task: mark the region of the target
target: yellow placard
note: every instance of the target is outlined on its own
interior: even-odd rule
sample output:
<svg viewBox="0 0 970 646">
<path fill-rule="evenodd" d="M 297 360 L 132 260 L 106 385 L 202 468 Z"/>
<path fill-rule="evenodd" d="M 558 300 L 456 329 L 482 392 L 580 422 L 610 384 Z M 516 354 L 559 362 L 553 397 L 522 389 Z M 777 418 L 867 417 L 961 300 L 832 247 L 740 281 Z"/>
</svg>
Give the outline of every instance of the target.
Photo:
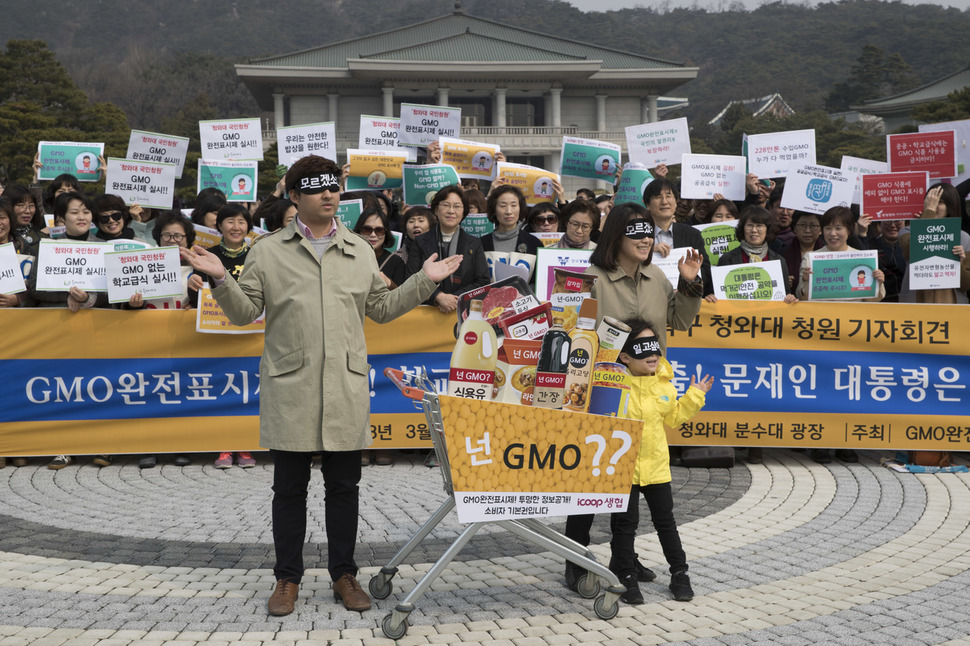
<svg viewBox="0 0 970 646">
<path fill-rule="evenodd" d="M 552 181 L 559 181 L 559 176 L 544 169 L 526 165 L 503 162 L 499 162 L 497 166 L 497 177 L 505 179 L 507 184 L 518 187 L 525 195 L 526 201 L 529 206 L 544 202 L 552 202 L 555 198 L 555 193 Z"/>
<path fill-rule="evenodd" d="M 212 295 L 211 289 L 204 287 L 199 290 L 199 299 L 197 311 L 196 332 L 219 334 L 242 334 L 265 333 L 265 318 L 263 314 L 250 324 L 243 326 L 237 326 L 232 324 L 227 316 Z"/>
<path fill-rule="evenodd" d="M 347 153 L 350 166 L 347 189 L 351 190 L 397 188 L 401 186 L 402 174 L 402 167 L 407 158 L 407 152 L 348 150 Z"/>
<path fill-rule="evenodd" d="M 441 149 L 441 163 L 454 167 L 461 178 L 481 179 L 490 180 L 495 178 L 496 164 L 495 157 L 500 150 L 499 146 L 476 142 L 442 137 L 440 141 Z"/>
</svg>

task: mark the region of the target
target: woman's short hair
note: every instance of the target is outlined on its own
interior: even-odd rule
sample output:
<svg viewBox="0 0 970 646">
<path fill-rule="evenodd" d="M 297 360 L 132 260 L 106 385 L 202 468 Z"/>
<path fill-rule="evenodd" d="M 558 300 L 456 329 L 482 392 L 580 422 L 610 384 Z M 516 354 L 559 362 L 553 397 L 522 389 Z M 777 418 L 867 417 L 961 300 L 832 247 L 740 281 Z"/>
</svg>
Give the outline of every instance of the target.
<svg viewBox="0 0 970 646">
<path fill-rule="evenodd" d="M 71 192 L 67 193 L 62 193 L 55 198 L 53 213 L 55 220 L 64 220 L 70 203 L 75 200 L 80 200 L 85 207 L 92 213 L 92 217 L 97 217 L 98 213 L 95 209 L 91 200 L 86 194 L 79 192 Z"/>
<path fill-rule="evenodd" d="M 819 219 L 820 225 L 823 229 L 826 227 L 841 224 L 851 232 L 855 224 L 856 220 L 851 211 L 848 207 L 841 206 L 837 206 L 829 209 L 822 214 Z"/>
<path fill-rule="evenodd" d="M 745 225 L 750 222 L 756 224 L 764 224 L 766 227 L 766 241 L 770 241 L 774 239 L 776 232 L 776 226 L 774 219 L 769 211 L 762 207 L 754 205 L 749 205 L 742 210 L 736 228 L 735 236 L 740 242 L 745 240 L 744 234 Z"/>
<path fill-rule="evenodd" d="M 13 184 L 5 187 L 2 193 L 2 197 L 7 198 L 14 207 L 18 204 L 30 202 L 34 204 L 35 211 L 31 221 L 30 226 L 38 230 L 45 228 L 46 224 L 43 205 L 26 186 L 19 184 Z M 15 228 L 16 224 L 12 220 L 11 229 Z"/>
<path fill-rule="evenodd" d="M 93 202 L 96 212 L 100 214 L 106 211 L 118 211 L 122 214 L 124 226 L 127 227 L 130 223 L 132 219 L 128 206 L 123 199 L 119 196 L 111 194 L 103 194 L 96 197 Z"/>
<path fill-rule="evenodd" d="M 380 208 L 370 208 L 362 211 L 354 227 L 354 232 L 360 235 L 365 224 L 368 219 L 373 216 L 377 216 L 381 221 L 381 225 L 384 229 L 384 240 L 382 244 L 382 248 L 388 248 L 393 246 L 395 241 L 392 233 L 387 215 Z"/>
<path fill-rule="evenodd" d="M 722 206 L 728 209 L 728 210 L 735 219 L 739 219 L 739 211 L 737 205 L 732 201 L 724 198 L 710 202 L 707 212 L 707 222 L 710 222 L 715 212 Z"/>
<path fill-rule="evenodd" d="M 192 211 L 190 217 L 193 223 L 201 226 L 205 226 L 205 214 L 212 212 L 218 212 L 227 202 L 225 197 L 214 194 L 210 194 L 203 196 L 200 195 Z"/>
<path fill-rule="evenodd" d="M 654 227 L 654 221 L 648 210 L 642 205 L 632 202 L 627 202 L 616 206 L 611 210 L 590 259 L 591 264 L 609 271 L 617 270 L 620 249 L 625 237 L 627 223 L 633 219 L 645 219 Z M 647 257 L 641 265 L 648 265 L 652 262 L 653 247 Z"/>
<path fill-rule="evenodd" d="M 430 209 L 436 214 L 437 207 L 451 194 L 457 195 L 460 199 L 463 205 L 463 209 L 462 220 L 469 214 L 470 206 L 460 185 L 454 184 L 443 187 L 438 190 L 431 202 Z"/>
<path fill-rule="evenodd" d="M 559 219 L 559 230 L 565 232 L 569 221 L 572 216 L 578 213 L 585 213 L 591 216 L 592 222 L 592 231 L 599 230 L 601 214 L 595 203 L 591 201 L 582 199 L 578 199 L 570 202 L 563 207 Z"/>
<path fill-rule="evenodd" d="M 169 210 L 161 213 L 155 218 L 152 232 L 152 236 L 156 243 L 161 246 L 161 235 L 164 228 L 172 224 L 176 224 L 181 226 L 186 237 L 186 246 L 190 248 L 194 245 L 196 235 L 193 222 L 187 218 L 178 210 Z"/>
<path fill-rule="evenodd" d="M 282 228 L 285 215 L 289 209 L 295 206 L 289 199 L 283 198 L 262 203 L 254 215 L 254 222 L 261 219 L 266 224 L 265 228 L 269 231 L 274 231 Z"/>
<path fill-rule="evenodd" d="M 245 220 L 247 224 L 247 232 L 252 230 L 253 225 L 252 218 L 247 207 L 242 203 L 233 203 L 226 204 L 217 211 L 216 227 L 221 233 L 221 225 L 224 220 L 237 216 L 242 216 Z"/>
<path fill-rule="evenodd" d="M 43 196 L 46 203 L 51 204 L 52 208 L 55 200 L 55 193 L 62 188 L 67 187 L 73 192 L 83 193 L 78 179 L 74 175 L 67 173 L 63 173 L 54 178 L 45 188 Z"/>
<path fill-rule="evenodd" d="M 430 226 L 433 227 L 437 224 L 437 218 L 433 211 L 426 206 L 420 205 L 416 205 L 410 207 L 401 217 L 402 228 L 406 228 L 407 222 L 411 219 L 417 217 L 425 217 L 428 221 Z"/>
<path fill-rule="evenodd" d="M 484 194 L 476 187 L 464 188 L 465 197 L 469 204 L 469 213 L 487 213 L 489 203 Z"/>
<path fill-rule="evenodd" d="M 561 221 L 561 214 L 559 209 L 551 202 L 540 202 L 530 208 L 527 221 L 527 230 L 534 232 L 537 230 L 535 226 L 535 218 L 540 215 L 546 213 L 551 213 L 556 217 L 557 223 L 557 230 Z"/>
<path fill-rule="evenodd" d="M 510 185 L 503 185 L 490 192 L 487 200 L 486 211 L 488 220 L 493 223 L 497 223 L 497 218 L 496 211 L 499 198 L 503 195 L 511 193 L 516 197 L 519 207 L 519 217 L 518 222 L 522 222 L 526 217 L 528 210 L 525 197 L 521 190 L 518 187 Z"/>
</svg>

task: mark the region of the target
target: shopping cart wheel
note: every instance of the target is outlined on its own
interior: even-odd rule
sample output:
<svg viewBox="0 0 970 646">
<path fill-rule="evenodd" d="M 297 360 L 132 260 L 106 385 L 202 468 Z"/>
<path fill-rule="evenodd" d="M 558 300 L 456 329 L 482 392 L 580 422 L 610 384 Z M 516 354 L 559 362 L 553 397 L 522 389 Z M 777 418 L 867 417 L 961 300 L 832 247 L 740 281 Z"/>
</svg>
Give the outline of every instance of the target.
<svg viewBox="0 0 970 646">
<path fill-rule="evenodd" d="M 599 577 L 588 573 L 580 576 L 577 580 L 577 591 L 580 596 L 587 599 L 591 599 L 595 597 L 600 593 L 601 587 Z"/>
<path fill-rule="evenodd" d="M 393 613 L 386 615 L 382 623 L 382 631 L 388 638 L 396 640 L 402 638 L 406 633 L 409 625 L 406 617 L 402 619 L 400 623 L 396 626 L 393 625 Z M 614 615 L 610 616 L 615 616 L 617 610 L 614 610 Z"/>
<path fill-rule="evenodd" d="M 606 598 L 606 594 L 604 596 L 597 598 L 594 603 L 594 611 L 598 617 L 605 620 L 614 618 L 618 613 L 619 604 L 617 600 L 614 600 L 611 604 L 607 605 Z"/>
<path fill-rule="evenodd" d="M 390 578 L 382 574 L 377 574 L 370 579 L 368 583 L 369 590 L 372 597 L 378 599 L 386 599 L 393 592 L 393 585 Z"/>
</svg>

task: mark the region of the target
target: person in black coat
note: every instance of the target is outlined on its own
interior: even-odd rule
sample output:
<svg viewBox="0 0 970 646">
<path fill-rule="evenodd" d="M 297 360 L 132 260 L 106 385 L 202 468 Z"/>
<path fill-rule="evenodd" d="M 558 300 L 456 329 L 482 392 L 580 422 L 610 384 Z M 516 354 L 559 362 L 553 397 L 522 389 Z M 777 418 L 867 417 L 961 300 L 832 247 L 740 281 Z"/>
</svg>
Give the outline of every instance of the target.
<svg viewBox="0 0 970 646">
<path fill-rule="evenodd" d="M 712 294 L 710 263 L 700 231 L 689 225 L 673 221 L 677 206 L 678 194 L 676 186 L 666 178 L 658 178 L 649 183 L 644 190 L 643 201 L 654 220 L 656 231 L 654 252 L 666 257 L 673 248 L 692 247 L 701 254 L 702 262 L 701 274 L 704 282 L 703 294 L 706 296 Z"/>
<path fill-rule="evenodd" d="M 525 197 L 519 188 L 511 185 L 503 185 L 489 193 L 486 210 L 489 221 L 495 224 L 495 231 L 480 238 L 483 248 L 486 252 L 493 251 L 536 255 L 538 248 L 542 246 L 540 240 L 520 226 L 528 214 Z"/>
<path fill-rule="evenodd" d="M 463 256 L 460 266 L 452 276 L 443 280 L 425 303 L 437 306 L 444 314 L 456 311 L 459 293 L 489 284 L 489 275 L 484 251 L 480 239 L 462 230 L 460 224 L 469 211 L 469 206 L 459 185 L 450 185 L 439 190 L 429 206 L 439 222 L 430 231 L 415 238 L 414 253 L 408 252 L 408 276 L 420 270 L 424 261 L 433 254 L 437 254 L 440 259 L 459 254 Z"/>
</svg>

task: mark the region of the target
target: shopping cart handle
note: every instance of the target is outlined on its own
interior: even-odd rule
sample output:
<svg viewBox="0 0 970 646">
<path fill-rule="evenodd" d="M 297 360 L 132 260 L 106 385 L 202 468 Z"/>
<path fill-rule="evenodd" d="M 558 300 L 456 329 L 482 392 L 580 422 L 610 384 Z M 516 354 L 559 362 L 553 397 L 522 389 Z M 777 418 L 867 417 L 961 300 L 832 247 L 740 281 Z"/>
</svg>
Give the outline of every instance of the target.
<svg viewBox="0 0 970 646">
<path fill-rule="evenodd" d="M 401 391 L 403 395 L 411 399 L 419 401 L 423 400 L 425 394 L 423 390 L 407 385 L 405 381 L 405 373 L 400 370 L 388 367 L 384 371 L 384 375 L 394 383 Z"/>
</svg>

